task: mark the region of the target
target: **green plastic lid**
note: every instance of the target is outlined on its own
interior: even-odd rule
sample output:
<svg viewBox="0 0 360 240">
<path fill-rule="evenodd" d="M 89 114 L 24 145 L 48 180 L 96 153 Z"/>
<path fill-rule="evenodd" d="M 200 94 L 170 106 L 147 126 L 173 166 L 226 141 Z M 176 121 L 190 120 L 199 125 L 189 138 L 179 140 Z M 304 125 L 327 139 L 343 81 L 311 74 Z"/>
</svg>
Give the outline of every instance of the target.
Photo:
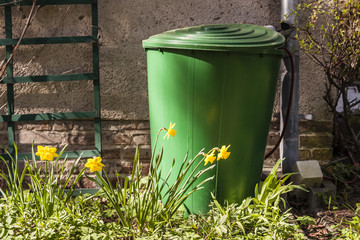
<svg viewBox="0 0 360 240">
<path fill-rule="evenodd" d="M 250 24 L 215 24 L 213 25 L 206 25 L 190 27 L 172 30 L 156 35 L 152 36 L 148 39 L 143 41 L 143 47 L 146 49 L 161 49 L 165 48 L 178 49 L 199 50 L 222 51 L 254 51 L 275 49 L 283 46 L 285 42 L 284 36 L 277 32 L 269 28 Z"/>
</svg>

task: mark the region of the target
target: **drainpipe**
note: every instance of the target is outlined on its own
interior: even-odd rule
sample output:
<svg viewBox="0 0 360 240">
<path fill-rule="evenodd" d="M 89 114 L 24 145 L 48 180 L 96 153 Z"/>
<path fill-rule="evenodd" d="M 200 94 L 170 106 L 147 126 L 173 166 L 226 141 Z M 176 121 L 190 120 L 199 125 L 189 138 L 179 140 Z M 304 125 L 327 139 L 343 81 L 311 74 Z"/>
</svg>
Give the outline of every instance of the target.
<svg viewBox="0 0 360 240">
<path fill-rule="evenodd" d="M 282 32 L 287 39 L 285 47 L 292 53 L 294 61 L 295 69 L 291 69 L 291 64 L 289 56 L 285 55 L 283 59 L 286 70 L 285 74 L 282 75 L 281 80 L 280 110 L 280 132 L 282 131 L 286 115 L 287 106 L 289 102 L 291 79 L 291 71 L 294 71 L 295 78 L 292 103 L 288 120 L 287 126 L 285 130 L 284 137 L 280 145 L 280 157 L 285 159 L 282 164 L 282 169 L 283 173 L 293 172 L 296 163 L 299 159 L 299 116 L 298 112 L 299 108 L 299 44 L 295 38 L 296 32 L 293 27 L 295 22 L 295 15 L 290 15 L 292 10 L 296 10 L 298 4 L 298 0 L 281 0 L 281 7 Z"/>
</svg>

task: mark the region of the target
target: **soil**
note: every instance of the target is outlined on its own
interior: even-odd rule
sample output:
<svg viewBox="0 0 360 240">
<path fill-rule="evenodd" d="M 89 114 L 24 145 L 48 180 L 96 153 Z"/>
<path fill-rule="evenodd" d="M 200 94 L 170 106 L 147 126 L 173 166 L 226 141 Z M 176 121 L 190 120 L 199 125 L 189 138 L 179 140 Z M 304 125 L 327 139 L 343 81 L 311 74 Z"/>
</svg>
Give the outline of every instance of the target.
<svg viewBox="0 0 360 240">
<path fill-rule="evenodd" d="M 325 199 L 320 207 L 315 209 L 309 209 L 309 207 L 305 205 L 290 203 L 295 219 L 302 216 L 309 216 L 314 218 L 314 223 L 301 224 L 299 223 L 304 235 L 309 239 L 322 240 L 333 239 L 337 239 L 339 229 L 349 227 L 345 222 L 353 220 L 351 219 L 355 216 L 356 204 L 360 202 L 360 180 L 358 180 L 352 184 L 348 188 L 342 185 L 337 186 L 337 193 L 335 197 Z M 336 225 L 340 226 L 335 229 L 331 227 Z"/>
</svg>

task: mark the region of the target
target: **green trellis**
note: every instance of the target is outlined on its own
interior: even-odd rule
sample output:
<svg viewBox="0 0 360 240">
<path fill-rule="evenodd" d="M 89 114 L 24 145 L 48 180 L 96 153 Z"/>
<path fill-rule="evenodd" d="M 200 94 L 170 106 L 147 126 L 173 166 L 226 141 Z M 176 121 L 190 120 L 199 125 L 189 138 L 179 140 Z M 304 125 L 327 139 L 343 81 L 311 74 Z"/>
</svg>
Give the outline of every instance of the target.
<svg viewBox="0 0 360 240">
<path fill-rule="evenodd" d="M 97 0 L 37 0 L 35 5 L 65 5 L 84 4 L 91 5 L 92 29 L 92 34 L 88 36 L 52 37 L 26 38 L 21 39 L 20 45 L 57 44 L 92 43 L 92 58 L 93 68 L 91 73 L 70 74 L 62 75 L 23 76 L 14 76 L 12 60 L 8 66 L 6 76 L 0 84 L 6 84 L 7 90 L 7 115 L 0 115 L 0 122 L 7 122 L 8 136 L 8 145 L 10 154 L 14 154 L 15 130 L 15 122 L 58 120 L 65 120 L 86 119 L 94 121 L 95 146 L 93 150 L 75 151 L 65 152 L 64 156 L 68 155 L 69 158 L 76 158 L 82 153 L 82 157 L 91 157 L 101 155 L 101 132 L 100 109 L 99 61 L 98 30 L 98 11 Z M 93 84 L 93 110 L 85 112 L 63 112 L 35 114 L 14 114 L 14 85 L 18 83 L 39 82 L 81 81 L 91 80 Z M 4 7 L 5 39 L 0 39 L 0 46 L 6 46 L 6 59 L 9 59 L 13 50 L 19 40 L 12 37 L 12 8 L 19 6 L 31 6 L 34 2 L 30 0 L 15 1 L 13 0 L 0 0 L 0 6 Z M 29 158 L 31 153 L 19 153 L 19 160 L 25 157 Z"/>
</svg>

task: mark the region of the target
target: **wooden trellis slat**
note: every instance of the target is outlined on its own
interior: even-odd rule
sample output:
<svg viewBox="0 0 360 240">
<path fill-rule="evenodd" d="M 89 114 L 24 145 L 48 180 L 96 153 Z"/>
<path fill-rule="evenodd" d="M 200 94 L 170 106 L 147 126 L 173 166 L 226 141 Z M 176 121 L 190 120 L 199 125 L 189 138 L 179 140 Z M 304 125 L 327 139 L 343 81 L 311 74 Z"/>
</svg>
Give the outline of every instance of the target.
<svg viewBox="0 0 360 240">
<path fill-rule="evenodd" d="M 91 4 L 92 32 L 90 36 L 45 37 L 33 38 L 23 38 L 19 45 L 56 44 L 73 44 L 88 43 L 92 44 L 92 59 L 93 67 L 92 72 L 88 73 L 57 75 L 27 76 L 14 76 L 13 61 L 10 61 L 6 72 L 6 76 L 1 83 L 7 85 L 7 115 L 0 115 L 0 122 L 7 122 L 8 126 L 8 142 L 10 154 L 15 154 L 15 149 L 14 144 L 16 140 L 15 137 L 15 122 L 24 121 L 64 120 L 85 119 L 93 119 L 94 123 L 95 146 L 93 150 L 77 151 L 70 151 L 65 153 L 62 157 L 68 156 L 68 158 L 76 158 L 80 156 L 87 157 L 100 156 L 102 151 L 101 140 L 100 101 L 99 62 L 98 29 L 98 9 L 97 0 L 37 0 L 35 5 L 64 5 L 87 4 Z M 86 112 L 65 112 L 51 113 L 29 114 L 14 114 L 15 110 L 14 97 L 14 85 L 18 83 L 35 82 L 81 81 L 84 80 L 93 81 L 93 96 L 94 106 L 92 111 Z M 15 46 L 20 39 L 12 38 L 12 8 L 19 5 L 24 6 L 29 6 L 33 4 L 33 0 L 0 0 L 0 7 L 4 7 L 5 38 L 0 40 L 0 46 L 6 46 L 6 60 L 10 58 Z M 31 153 L 19 153 L 19 158 L 31 158 Z"/>
<path fill-rule="evenodd" d="M 39 5 L 66 5 L 85 4 L 93 4 L 97 5 L 97 0 L 37 0 L 36 4 Z M 34 3 L 33 2 L 32 0 L 1 0 L 0 2 L 0 6 L 5 5 L 11 5 L 9 6 L 15 5 L 26 6 L 30 6 Z"/>
<path fill-rule="evenodd" d="M 47 44 L 59 44 L 80 43 L 97 43 L 97 39 L 92 37 L 93 36 L 74 36 L 70 37 L 51 37 L 31 38 L 23 38 L 20 42 L 21 45 L 28 45 Z M 0 39 L 0 46 L 15 45 L 18 43 L 19 39 Z"/>
<path fill-rule="evenodd" d="M 32 114 L 24 114 L 4 115 L 0 115 L 0 122 L 9 122 L 28 121 L 34 121 L 55 120 L 65 120 L 86 119 L 92 119 L 98 117 L 96 112 L 94 111 L 90 111 L 92 112 L 72 112 L 54 113 Z"/>
<path fill-rule="evenodd" d="M 93 80 L 97 76 L 93 73 L 85 73 L 83 74 L 77 74 L 57 75 L 51 75 L 31 76 L 26 76 L 10 77 L 6 77 L 3 79 L 3 83 L 16 83 L 37 82 L 42 82 L 63 81 L 72 81 L 89 80 Z"/>
</svg>

